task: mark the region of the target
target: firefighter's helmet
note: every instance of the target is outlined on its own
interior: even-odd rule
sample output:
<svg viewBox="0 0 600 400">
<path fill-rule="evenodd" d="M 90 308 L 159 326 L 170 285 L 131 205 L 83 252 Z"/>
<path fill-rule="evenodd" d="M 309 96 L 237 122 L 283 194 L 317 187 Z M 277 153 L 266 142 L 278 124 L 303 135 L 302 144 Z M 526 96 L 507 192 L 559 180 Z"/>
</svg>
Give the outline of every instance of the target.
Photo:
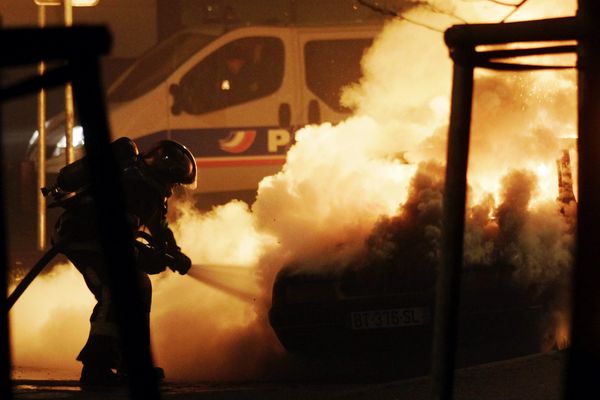
<svg viewBox="0 0 600 400">
<path fill-rule="evenodd" d="M 195 158 L 191 152 L 182 144 L 172 140 L 162 140 L 143 156 L 145 162 L 157 179 L 172 185 L 181 184 L 195 188 L 197 176 L 197 168 Z"/>
</svg>

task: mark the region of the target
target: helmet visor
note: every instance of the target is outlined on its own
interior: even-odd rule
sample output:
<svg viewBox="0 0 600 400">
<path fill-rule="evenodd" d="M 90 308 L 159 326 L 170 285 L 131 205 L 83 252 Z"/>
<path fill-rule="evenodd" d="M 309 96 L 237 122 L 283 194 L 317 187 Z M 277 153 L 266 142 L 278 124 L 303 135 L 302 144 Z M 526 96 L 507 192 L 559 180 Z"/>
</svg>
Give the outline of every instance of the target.
<svg viewBox="0 0 600 400">
<path fill-rule="evenodd" d="M 192 153 L 184 146 L 177 142 L 169 140 L 162 141 L 144 157 L 147 164 L 160 179 L 171 184 L 177 184 L 182 185 L 189 189 L 195 189 L 197 186 L 197 168 L 195 159 Z"/>
</svg>

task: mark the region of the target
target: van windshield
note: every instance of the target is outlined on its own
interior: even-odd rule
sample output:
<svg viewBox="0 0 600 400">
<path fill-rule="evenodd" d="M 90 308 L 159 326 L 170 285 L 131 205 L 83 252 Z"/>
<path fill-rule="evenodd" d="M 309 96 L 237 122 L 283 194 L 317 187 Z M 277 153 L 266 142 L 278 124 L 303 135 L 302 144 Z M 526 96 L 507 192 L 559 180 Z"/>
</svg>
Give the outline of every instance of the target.
<svg viewBox="0 0 600 400">
<path fill-rule="evenodd" d="M 138 97 L 152 89 L 162 82 L 192 55 L 215 39 L 218 36 L 195 32 L 180 32 L 151 49 L 136 62 L 128 71 L 126 77 L 117 84 L 108 94 L 108 102 L 119 102 L 128 101 Z"/>
</svg>

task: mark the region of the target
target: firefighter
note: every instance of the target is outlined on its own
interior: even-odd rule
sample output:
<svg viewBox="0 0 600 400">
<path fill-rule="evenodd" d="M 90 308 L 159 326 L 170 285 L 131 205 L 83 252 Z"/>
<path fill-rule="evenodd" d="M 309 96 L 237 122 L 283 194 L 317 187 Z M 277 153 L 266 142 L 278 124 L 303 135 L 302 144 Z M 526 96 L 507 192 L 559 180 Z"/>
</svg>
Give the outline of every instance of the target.
<svg viewBox="0 0 600 400">
<path fill-rule="evenodd" d="M 83 364 L 80 380 L 82 386 L 110 385 L 122 383 L 125 376 L 122 370 L 114 305 L 111 300 L 108 278 L 100 246 L 100 238 L 95 222 L 95 210 L 87 181 L 89 177 L 84 158 L 65 167 L 58 178 L 56 187 L 52 189 L 56 201 L 54 205 L 62 206 L 65 210 L 59 217 L 55 226 L 52 240 L 83 276 L 86 284 L 97 300 L 90 319 L 90 330 L 88 339 L 77 358 Z M 181 274 L 186 274 L 191 265 L 190 259 L 182 253 L 167 222 L 167 201 L 176 185 L 194 185 L 196 181 L 196 163 L 191 151 L 176 141 L 162 140 L 146 154 L 140 155 L 134 142 L 127 138 L 122 138 L 112 143 L 120 170 L 126 202 L 126 212 L 132 231 L 137 232 L 143 230 L 150 231 L 154 247 L 140 246 L 135 247 L 136 261 L 148 331 L 152 289 L 148 274 L 155 274 L 164 271 L 167 266 Z M 164 378 L 163 370 L 156 368 L 158 378 Z M 170 254 L 169 262 L 165 259 L 164 254 Z"/>
</svg>

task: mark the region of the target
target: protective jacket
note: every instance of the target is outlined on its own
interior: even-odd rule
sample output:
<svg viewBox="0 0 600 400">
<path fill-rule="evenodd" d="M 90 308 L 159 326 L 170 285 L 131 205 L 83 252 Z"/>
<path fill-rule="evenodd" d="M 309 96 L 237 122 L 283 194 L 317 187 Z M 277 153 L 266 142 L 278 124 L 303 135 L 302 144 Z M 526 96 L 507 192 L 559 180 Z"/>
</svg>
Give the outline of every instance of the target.
<svg viewBox="0 0 600 400">
<path fill-rule="evenodd" d="M 70 164 L 72 175 L 66 179 L 64 175 L 62 183 L 59 176 L 57 187 L 47 190 L 54 193 L 55 202 L 54 206 L 64 207 L 64 212 L 58 217 L 52 239 L 53 243 L 60 243 L 60 249 L 82 274 L 87 285 L 96 298 L 97 303 L 90 318 L 91 326 L 89 338 L 77 359 L 84 363 L 103 368 L 121 368 L 121 363 L 114 306 L 111 300 L 110 287 L 105 264 L 101 249 L 94 202 L 86 176 L 87 170 L 81 166 Z M 157 250 L 177 256 L 181 262 L 177 270 L 182 274 L 186 273 L 191 263 L 188 257 L 181 253 L 173 234 L 167 223 L 167 201 L 171 194 L 171 185 L 161 182 L 138 153 L 134 143 L 127 139 L 121 139 L 115 143 L 117 161 L 121 170 L 122 187 L 125 195 L 127 216 L 132 232 L 148 229 L 153 239 L 153 244 Z M 155 254 L 148 254 L 142 250 L 143 246 L 135 249 L 139 280 L 148 328 L 152 293 L 151 282 L 147 275 L 162 272 L 167 265 Z"/>
</svg>

